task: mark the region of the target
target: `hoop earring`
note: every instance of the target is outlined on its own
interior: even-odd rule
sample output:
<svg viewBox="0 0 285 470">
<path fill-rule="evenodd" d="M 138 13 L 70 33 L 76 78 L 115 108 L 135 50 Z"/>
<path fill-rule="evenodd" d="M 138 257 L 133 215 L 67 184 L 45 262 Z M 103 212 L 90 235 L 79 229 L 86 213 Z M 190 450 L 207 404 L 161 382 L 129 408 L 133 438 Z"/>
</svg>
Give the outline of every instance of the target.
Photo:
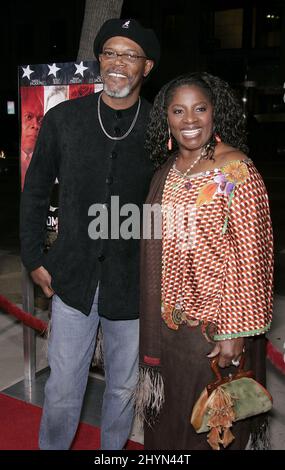
<svg viewBox="0 0 285 470">
<path fill-rule="evenodd" d="M 172 139 L 169 127 L 168 129 L 169 137 L 167 145 L 168 151 L 171 151 L 173 146 L 173 145 Z"/>
</svg>

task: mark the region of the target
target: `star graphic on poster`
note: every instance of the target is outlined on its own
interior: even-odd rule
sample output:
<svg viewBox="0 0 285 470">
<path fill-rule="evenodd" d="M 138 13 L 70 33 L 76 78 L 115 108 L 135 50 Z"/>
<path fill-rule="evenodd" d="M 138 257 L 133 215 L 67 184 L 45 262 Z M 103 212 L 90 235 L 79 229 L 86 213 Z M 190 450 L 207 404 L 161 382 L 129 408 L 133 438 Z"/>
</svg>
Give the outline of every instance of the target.
<svg viewBox="0 0 285 470">
<path fill-rule="evenodd" d="M 24 73 L 22 77 L 22 78 L 27 77 L 30 81 L 30 75 L 35 72 L 36 71 L 34 71 L 30 69 L 30 65 L 26 66 L 28 67 L 22 67 Z"/>
<path fill-rule="evenodd" d="M 88 69 L 88 67 L 86 67 L 83 65 L 83 61 L 81 61 L 80 64 L 74 64 L 76 68 L 75 76 L 77 74 L 81 74 L 82 78 L 84 75 L 84 71 Z"/>
<path fill-rule="evenodd" d="M 54 62 L 51 66 L 49 64 L 48 66 L 50 70 L 49 71 L 48 75 L 54 75 L 55 79 L 56 77 L 57 70 L 58 71 L 62 69 L 60 68 L 58 68 Z"/>
</svg>

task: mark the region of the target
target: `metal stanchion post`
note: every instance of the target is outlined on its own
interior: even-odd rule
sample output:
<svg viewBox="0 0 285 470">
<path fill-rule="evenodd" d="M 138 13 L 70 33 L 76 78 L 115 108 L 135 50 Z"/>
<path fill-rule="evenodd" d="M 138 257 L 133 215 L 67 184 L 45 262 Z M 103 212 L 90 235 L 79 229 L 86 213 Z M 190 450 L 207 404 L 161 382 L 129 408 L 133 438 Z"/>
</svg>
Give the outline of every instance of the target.
<svg viewBox="0 0 285 470">
<path fill-rule="evenodd" d="M 36 369 L 36 340 L 35 331 L 31 328 L 24 325 L 23 328 L 23 340 L 24 362 L 24 379 L 25 399 L 30 402 L 32 401 L 32 394 L 33 384 L 35 379 Z M 27 271 L 22 264 L 22 288 L 23 306 L 23 310 L 33 315 L 34 313 L 34 287 L 32 282 Z"/>
</svg>

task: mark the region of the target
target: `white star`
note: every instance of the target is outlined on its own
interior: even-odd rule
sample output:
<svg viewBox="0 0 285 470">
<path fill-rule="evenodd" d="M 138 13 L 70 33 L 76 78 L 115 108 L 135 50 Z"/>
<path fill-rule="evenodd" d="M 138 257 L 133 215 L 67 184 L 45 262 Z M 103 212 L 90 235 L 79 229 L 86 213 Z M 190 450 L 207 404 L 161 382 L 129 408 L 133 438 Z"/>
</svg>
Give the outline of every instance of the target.
<svg viewBox="0 0 285 470">
<path fill-rule="evenodd" d="M 36 71 L 34 71 L 30 69 L 30 65 L 26 66 L 28 67 L 22 67 L 22 68 L 24 72 L 23 76 L 22 77 L 22 78 L 27 77 L 30 81 L 30 75 L 35 72 Z"/>
<path fill-rule="evenodd" d="M 58 70 L 61 70 L 61 68 L 58 68 L 55 63 L 53 64 L 51 65 L 53 66 L 48 65 L 49 69 L 50 69 L 48 75 L 54 75 L 55 79 L 56 78 L 56 74 Z"/>
<path fill-rule="evenodd" d="M 81 61 L 80 64 L 74 64 L 77 70 L 76 70 L 75 74 L 81 74 L 82 78 L 84 75 L 84 70 L 85 70 L 89 69 L 83 65 L 83 61 Z"/>
</svg>

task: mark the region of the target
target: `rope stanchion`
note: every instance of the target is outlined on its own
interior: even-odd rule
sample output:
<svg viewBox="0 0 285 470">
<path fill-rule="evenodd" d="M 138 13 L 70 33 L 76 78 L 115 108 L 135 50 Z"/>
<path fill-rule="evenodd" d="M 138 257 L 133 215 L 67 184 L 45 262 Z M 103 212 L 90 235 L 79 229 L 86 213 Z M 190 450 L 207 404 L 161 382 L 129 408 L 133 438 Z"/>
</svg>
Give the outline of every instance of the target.
<svg viewBox="0 0 285 470">
<path fill-rule="evenodd" d="M 273 365 L 275 367 L 281 372 L 285 375 L 285 355 L 276 349 L 270 341 L 268 341 L 267 344 L 267 350 L 266 348 L 267 357 L 269 360 Z"/>
<path fill-rule="evenodd" d="M 48 324 L 40 319 L 24 311 L 11 302 L 6 298 L 0 294 L 0 309 L 9 314 L 15 317 L 19 320 L 24 324 L 38 331 L 42 336 L 46 333 L 48 329 Z"/>
<path fill-rule="evenodd" d="M 46 333 L 48 329 L 48 324 L 32 315 L 24 311 L 11 302 L 6 298 L 0 294 L 0 308 L 5 312 L 14 316 L 15 317 L 27 326 L 32 328 L 38 331 L 42 336 Z M 267 342 L 266 353 L 267 357 L 272 364 L 281 372 L 285 375 L 285 360 L 284 355 L 275 348 L 269 340 Z"/>
</svg>

